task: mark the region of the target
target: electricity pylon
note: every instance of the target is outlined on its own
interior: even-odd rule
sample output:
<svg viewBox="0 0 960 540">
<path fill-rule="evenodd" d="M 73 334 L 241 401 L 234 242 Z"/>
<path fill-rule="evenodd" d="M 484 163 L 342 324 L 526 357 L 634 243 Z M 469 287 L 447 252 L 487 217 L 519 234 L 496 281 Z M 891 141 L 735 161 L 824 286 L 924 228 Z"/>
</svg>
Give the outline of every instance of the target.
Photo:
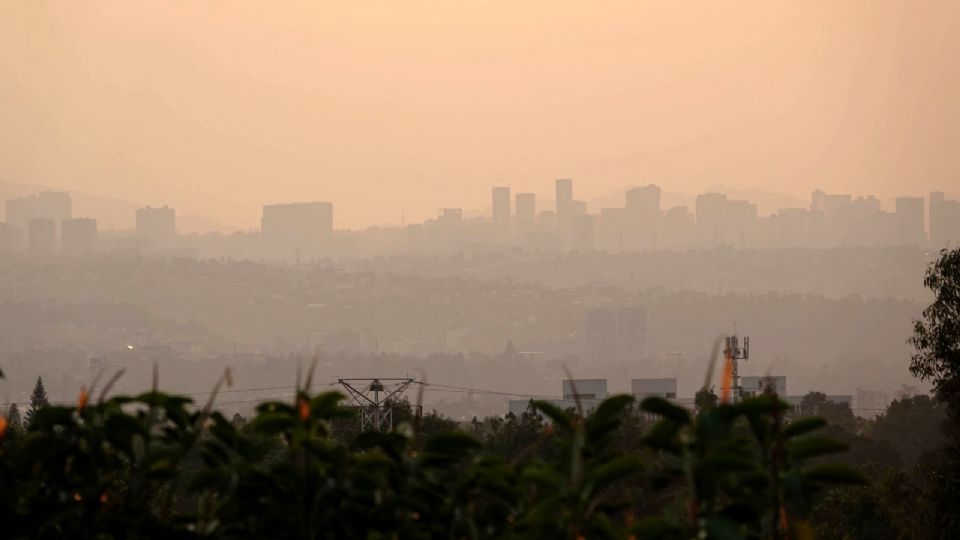
<svg viewBox="0 0 960 540">
<path fill-rule="evenodd" d="M 360 431 L 372 430 L 381 432 L 393 430 L 393 413 L 392 400 L 404 392 L 414 380 L 410 378 L 352 378 L 350 379 L 338 379 L 338 383 L 342 385 L 353 400 L 360 412 Z"/>
</svg>

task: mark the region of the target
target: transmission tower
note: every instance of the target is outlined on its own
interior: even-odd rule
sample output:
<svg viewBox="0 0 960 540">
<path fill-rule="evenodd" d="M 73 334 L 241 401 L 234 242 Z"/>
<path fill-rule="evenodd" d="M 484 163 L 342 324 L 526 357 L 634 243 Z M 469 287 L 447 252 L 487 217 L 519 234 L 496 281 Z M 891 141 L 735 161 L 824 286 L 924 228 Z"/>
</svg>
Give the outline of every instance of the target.
<svg viewBox="0 0 960 540">
<path fill-rule="evenodd" d="M 749 352 L 750 338 L 745 336 L 743 339 L 743 345 L 741 348 L 739 336 L 735 335 L 725 337 L 724 356 L 726 364 L 725 369 L 727 369 L 731 375 L 730 380 L 731 385 L 730 392 L 733 402 L 739 401 L 742 397 L 743 390 L 738 372 L 738 362 L 742 360 L 745 361 L 749 359 Z"/>
<path fill-rule="evenodd" d="M 361 431 L 373 430 L 383 432 L 393 430 L 393 413 L 392 400 L 403 393 L 414 381 L 412 378 L 353 378 L 351 379 L 338 379 L 338 383 L 343 386 L 354 402 L 360 412 L 360 427 Z"/>
</svg>

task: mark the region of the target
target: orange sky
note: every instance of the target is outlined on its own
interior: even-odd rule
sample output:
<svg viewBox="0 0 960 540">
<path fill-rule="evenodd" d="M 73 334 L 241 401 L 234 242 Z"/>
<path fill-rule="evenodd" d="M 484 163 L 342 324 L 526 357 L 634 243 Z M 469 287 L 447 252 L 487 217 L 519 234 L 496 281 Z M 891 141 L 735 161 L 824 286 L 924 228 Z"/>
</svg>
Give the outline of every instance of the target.
<svg viewBox="0 0 960 540">
<path fill-rule="evenodd" d="M 960 191 L 960 1 L 651 2 L 350 0 L 339 2 L 250 1 L 52 2 L 13 0 L 0 5 L 0 180 L 41 184 L 156 204 L 242 226 L 258 224 L 261 203 L 310 199 L 334 201 L 338 228 L 424 218 L 443 206 L 487 206 L 490 186 L 503 184 L 549 197 L 554 177 L 574 177 L 577 198 L 589 199 L 637 183 L 655 182 L 672 192 L 695 192 L 716 183 L 806 196 L 814 188 L 890 197 L 898 193 L 923 194 L 934 189 Z"/>
</svg>

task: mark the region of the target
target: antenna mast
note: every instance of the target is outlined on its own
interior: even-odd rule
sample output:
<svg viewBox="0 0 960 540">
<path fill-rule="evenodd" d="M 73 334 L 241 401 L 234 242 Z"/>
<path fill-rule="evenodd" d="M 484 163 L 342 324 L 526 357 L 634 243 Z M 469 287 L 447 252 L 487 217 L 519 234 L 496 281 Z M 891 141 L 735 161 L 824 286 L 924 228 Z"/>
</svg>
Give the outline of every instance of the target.
<svg viewBox="0 0 960 540">
<path fill-rule="evenodd" d="M 746 336 L 743 339 L 743 345 L 741 348 L 739 336 L 735 335 L 725 337 L 724 357 L 727 364 L 726 368 L 730 374 L 730 394 L 734 402 L 739 401 L 742 397 L 743 390 L 738 371 L 738 364 L 740 360 L 747 361 L 749 357 L 750 338 Z"/>
</svg>

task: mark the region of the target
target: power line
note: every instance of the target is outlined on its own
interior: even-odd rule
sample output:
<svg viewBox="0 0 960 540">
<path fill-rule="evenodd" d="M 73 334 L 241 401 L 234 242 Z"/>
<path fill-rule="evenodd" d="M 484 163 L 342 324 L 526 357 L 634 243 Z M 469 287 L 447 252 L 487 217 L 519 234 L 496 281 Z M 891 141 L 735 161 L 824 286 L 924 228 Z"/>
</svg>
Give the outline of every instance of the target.
<svg viewBox="0 0 960 540">
<path fill-rule="evenodd" d="M 412 384 L 417 384 L 426 390 L 439 393 L 455 393 L 500 396 L 521 398 L 558 400 L 563 398 L 558 396 L 534 394 L 528 394 L 435 383 L 413 380 Z M 247 392 L 259 392 L 294 389 L 295 385 L 283 385 L 281 386 L 271 386 L 240 388 L 230 388 L 219 390 L 217 394 L 227 394 Z M 296 394 L 286 394 L 278 396 L 260 396 L 250 399 L 214 402 L 217 405 L 229 405 L 259 402 L 270 400 L 293 398 Z M 888 408 L 878 407 L 850 407 L 853 412 L 885 412 Z M 208 391 L 171 394 L 178 396 L 200 396 L 211 395 L 215 391 Z M 59 400 L 48 402 L 55 405 L 74 405 L 77 400 Z M 7 402 L 0 405 L 6 408 L 15 403 L 19 406 L 29 406 L 29 402 Z M 339 382 L 316 384 L 310 386 L 320 388 L 336 386 Z"/>
<path fill-rule="evenodd" d="M 543 395 L 514 393 L 510 392 L 456 386 L 416 381 L 416 383 L 435 391 L 439 392 L 462 393 L 471 393 L 487 395 L 495 395 L 513 397 L 520 397 L 546 399 L 563 399 L 559 397 Z"/>
</svg>

